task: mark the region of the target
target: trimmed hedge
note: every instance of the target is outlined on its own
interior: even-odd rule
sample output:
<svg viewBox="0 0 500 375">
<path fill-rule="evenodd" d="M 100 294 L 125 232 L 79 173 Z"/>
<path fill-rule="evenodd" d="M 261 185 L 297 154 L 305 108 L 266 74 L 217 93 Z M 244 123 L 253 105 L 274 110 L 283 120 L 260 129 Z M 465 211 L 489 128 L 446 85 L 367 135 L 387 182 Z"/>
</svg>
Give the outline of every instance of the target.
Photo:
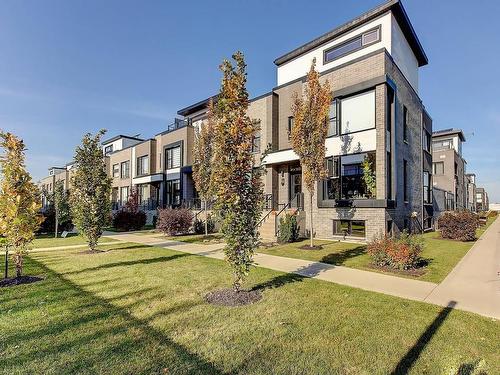
<svg viewBox="0 0 500 375">
<path fill-rule="evenodd" d="M 138 211 L 134 212 L 123 209 L 114 214 L 112 223 L 114 228 L 115 228 L 119 231 L 123 231 L 138 230 L 142 229 L 145 225 L 147 220 L 146 214 L 142 211 Z"/>
<path fill-rule="evenodd" d="M 367 251 L 372 258 L 375 265 L 383 267 L 387 267 L 395 269 L 403 270 L 416 269 L 422 261 L 420 256 L 423 250 L 423 240 L 421 236 L 409 234 L 405 230 L 398 238 L 392 238 L 385 236 L 377 238 L 368 244 Z"/>
<path fill-rule="evenodd" d="M 469 211 L 459 211 L 455 212 L 446 212 L 441 215 L 438 220 L 438 224 L 442 238 L 463 241 L 474 241 L 476 238 L 476 230 L 479 226 L 479 216 L 476 214 Z"/>
<path fill-rule="evenodd" d="M 193 215 L 191 211 L 185 208 L 178 208 L 174 209 L 170 208 L 164 209 L 158 209 L 158 216 L 156 228 L 162 232 L 168 235 L 175 235 L 184 234 L 188 233 L 192 225 Z"/>
</svg>

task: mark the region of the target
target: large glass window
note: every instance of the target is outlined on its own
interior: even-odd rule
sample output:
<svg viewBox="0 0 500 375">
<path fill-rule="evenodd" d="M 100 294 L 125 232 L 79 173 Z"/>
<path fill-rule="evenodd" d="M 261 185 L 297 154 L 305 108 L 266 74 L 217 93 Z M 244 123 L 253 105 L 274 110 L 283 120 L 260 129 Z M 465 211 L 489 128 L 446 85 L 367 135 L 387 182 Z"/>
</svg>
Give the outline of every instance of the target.
<svg viewBox="0 0 500 375">
<path fill-rule="evenodd" d="M 180 168 L 181 164 L 181 149 L 180 145 L 175 147 L 165 149 L 165 163 L 166 169 Z"/>
<path fill-rule="evenodd" d="M 150 156 L 147 155 L 137 158 L 137 176 L 140 176 L 145 175 L 149 173 L 149 157 Z"/>
<path fill-rule="evenodd" d="M 129 178 L 130 176 L 130 161 L 126 161 L 121 163 L 121 178 L 124 179 Z"/>
<path fill-rule="evenodd" d="M 166 181 L 166 191 L 167 205 L 176 206 L 180 205 L 181 201 L 181 197 L 180 180 L 178 179 L 176 180 L 172 180 Z"/>
<path fill-rule="evenodd" d="M 370 129 L 375 127 L 375 91 L 374 90 L 355 95 L 341 100 L 340 108 L 341 128 L 341 133 L 344 134 Z"/>
<path fill-rule="evenodd" d="M 333 47 L 324 51 L 324 62 L 327 63 L 344 56 L 355 51 L 359 50 L 364 47 L 377 42 L 380 40 L 380 28 L 376 28 L 368 31 L 353 38 L 347 41 Z"/>
<path fill-rule="evenodd" d="M 423 149 L 428 152 L 431 152 L 431 135 L 428 131 L 424 129 L 423 134 Z"/>
<path fill-rule="evenodd" d="M 432 147 L 434 151 L 450 149 L 451 148 L 453 143 L 452 139 L 445 139 L 443 140 L 437 140 L 432 142 Z"/>
<path fill-rule="evenodd" d="M 365 221 L 355 220 L 333 220 L 333 235 L 342 235 L 363 238 L 366 236 L 366 232 Z"/>
</svg>

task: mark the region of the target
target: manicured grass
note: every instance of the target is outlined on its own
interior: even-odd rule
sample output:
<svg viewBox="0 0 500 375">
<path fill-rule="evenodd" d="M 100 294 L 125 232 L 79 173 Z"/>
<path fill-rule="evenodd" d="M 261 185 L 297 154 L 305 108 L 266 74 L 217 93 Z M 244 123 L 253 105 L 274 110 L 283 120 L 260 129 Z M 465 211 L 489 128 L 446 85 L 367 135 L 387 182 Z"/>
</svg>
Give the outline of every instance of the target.
<svg viewBox="0 0 500 375">
<path fill-rule="evenodd" d="M 34 253 L 26 260 L 26 272 L 35 275 L 44 275 L 46 279 L 38 283 L 0 290 L 0 368 L 3 373 L 57 374 L 66 373 L 134 373 L 209 374 L 237 373 L 246 374 L 331 374 L 335 373 L 368 374 L 406 373 L 421 374 L 461 373 L 471 367 L 493 374 L 500 372 L 497 349 L 500 322 L 469 313 L 411 301 L 259 268 L 253 268 L 245 287 L 260 288 L 264 299 L 253 305 L 234 308 L 207 305 L 203 298 L 207 292 L 230 285 L 231 273 L 225 262 L 164 249 L 123 244 L 104 247 L 112 251 L 86 256 L 73 250 Z"/>
<path fill-rule="evenodd" d="M 87 243 L 84 237 L 79 235 L 73 234 L 69 234 L 67 238 L 63 238 L 59 237 L 55 239 L 53 235 L 41 235 L 37 236 L 33 243 L 32 247 L 35 248 L 58 247 L 61 246 L 82 245 Z M 113 241 L 113 240 L 103 237 L 102 236 L 98 243 L 103 243 Z"/>
<path fill-rule="evenodd" d="M 223 240 L 222 234 L 217 233 L 213 233 L 206 236 L 203 234 L 193 234 L 167 237 L 168 239 L 190 243 L 197 243 L 201 244 L 205 243 L 205 239 L 210 241 L 214 240 L 221 241 Z"/>
<path fill-rule="evenodd" d="M 342 242 L 320 241 L 315 241 L 315 244 L 324 246 L 322 250 L 301 250 L 300 246 L 307 245 L 309 240 L 304 240 L 294 243 L 290 243 L 268 248 L 260 248 L 258 252 L 274 255 L 308 260 L 380 272 L 382 272 L 370 266 L 371 262 L 371 258 L 366 252 L 366 245 Z M 473 245 L 475 242 L 464 242 L 441 239 L 439 233 L 435 232 L 424 233 L 424 249 L 422 253 L 422 258 L 428 262 L 425 268 L 425 273 L 420 276 L 413 276 L 409 274 L 394 273 L 399 276 L 414 278 L 421 280 L 440 283 Z M 494 220 L 494 218 L 489 218 L 486 225 L 478 229 L 478 238 Z"/>
</svg>

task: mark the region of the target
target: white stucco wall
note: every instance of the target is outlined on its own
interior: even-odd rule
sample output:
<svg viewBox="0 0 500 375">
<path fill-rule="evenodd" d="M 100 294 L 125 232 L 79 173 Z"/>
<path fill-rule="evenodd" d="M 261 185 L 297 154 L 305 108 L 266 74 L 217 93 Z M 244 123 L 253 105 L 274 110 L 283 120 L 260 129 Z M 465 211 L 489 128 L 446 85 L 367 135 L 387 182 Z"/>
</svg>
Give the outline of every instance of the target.
<svg viewBox="0 0 500 375">
<path fill-rule="evenodd" d="M 384 48 L 389 52 L 400 69 L 417 93 L 418 91 L 418 62 L 402 31 L 392 13 L 389 12 L 337 38 L 282 65 L 277 68 L 277 86 L 281 85 L 306 75 L 309 69 L 313 58 L 316 58 L 316 69 L 321 72 L 346 63 L 380 49 Z M 380 41 L 328 63 L 323 64 L 323 52 L 328 49 L 377 26 L 381 26 L 381 37 Z"/>
<path fill-rule="evenodd" d="M 362 152 L 372 151 L 376 150 L 376 128 L 352 134 L 348 134 L 343 136 L 327 138 L 325 142 L 326 150 L 325 156 L 327 157 L 331 156 L 344 155 Z M 299 160 L 297 154 L 292 150 L 285 150 L 277 152 L 271 153 L 264 159 L 264 164 L 276 164 Z"/>
<path fill-rule="evenodd" d="M 340 65 L 384 47 L 389 51 L 391 50 L 391 14 L 387 13 L 374 20 L 355 29 L 317 48 L 278 67 L 277 72 L 277 84 L 281 85 L 288 82 L 306 75 L 309 69 L 313 58 L 316 58 L 316 69 L 320 72 L 330 69 L 336 66 Z M 339 44 L 379 25 L 381 26 L 381 37 L 380 41 L 364 48 L 328 63 L 323 64 L 323 52 L 331 47 Z"/>
<path fill-rule="evenodd" d="M 391 43 L 391 48 L 389 51 L 396 64 L 418 94 L 418 62 L 400 27 L 395 18 L 391 14 L 391 28 L 392 32 Z"/>
</svg>

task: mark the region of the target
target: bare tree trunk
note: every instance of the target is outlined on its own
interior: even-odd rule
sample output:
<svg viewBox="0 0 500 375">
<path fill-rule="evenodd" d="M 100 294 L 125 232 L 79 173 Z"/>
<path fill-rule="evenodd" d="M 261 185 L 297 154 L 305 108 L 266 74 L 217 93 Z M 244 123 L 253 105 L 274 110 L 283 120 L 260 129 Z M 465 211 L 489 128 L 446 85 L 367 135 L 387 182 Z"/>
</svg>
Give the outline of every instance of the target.
<svg viewBox="0 0 500 375">
<path fill-rule="evenodd" d="M 58 234 L 58 208 L 57 201 L 54 196 L 55 217 L 55 238 L 57 238 Z"/>
<path fill-rule="evenodd" d="M 8 250 L 9 250 L 8 246 L 5 246 L 5 267 L 4 278 L 7 279 L 8 277 Z"/>
<path fill-rule="evenodd" d="M 208 200 L 204 199 L 204 203 L 205 217 L 205 237 L 209 236 L 208 235 L 208 218 L 207 205 L 207 201 Z"/>
<path fill-rule="evenodd" d="M 312 249 L 313 245 L 313 205 L 312 207 L 313 201 L 313 196 L 314 192 L 310 192 L 310 231 L 310 246 Z"/>
</svg>

